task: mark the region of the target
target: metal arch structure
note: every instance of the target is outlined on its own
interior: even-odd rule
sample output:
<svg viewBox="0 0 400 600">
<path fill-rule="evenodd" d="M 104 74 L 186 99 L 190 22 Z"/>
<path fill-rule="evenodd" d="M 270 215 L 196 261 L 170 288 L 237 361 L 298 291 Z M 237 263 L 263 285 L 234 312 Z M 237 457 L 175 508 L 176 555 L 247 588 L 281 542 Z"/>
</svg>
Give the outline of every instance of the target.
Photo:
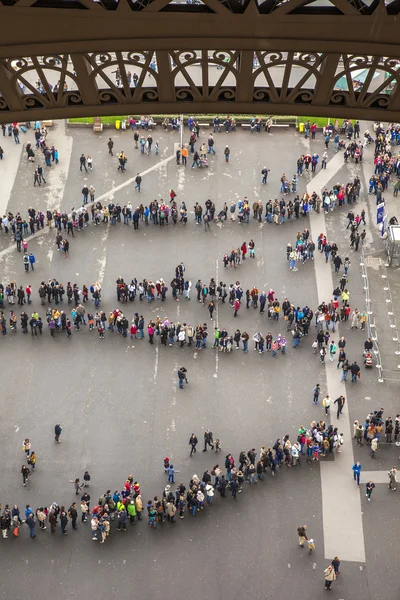
<svg viewBox="0 0 400 600">
<path fill-rule="evenodd" d="M 0 122 L 123 114 L 278 114 L 328 116 L 400 122 L 400 0 L 198 0 L 197 5 L 180 0 L 0 0 Z M 136 88 L 132 83 L 132 72 L 138 75 Z M 118 85 L 114 79 L 118 69 Z"/>
</svg>

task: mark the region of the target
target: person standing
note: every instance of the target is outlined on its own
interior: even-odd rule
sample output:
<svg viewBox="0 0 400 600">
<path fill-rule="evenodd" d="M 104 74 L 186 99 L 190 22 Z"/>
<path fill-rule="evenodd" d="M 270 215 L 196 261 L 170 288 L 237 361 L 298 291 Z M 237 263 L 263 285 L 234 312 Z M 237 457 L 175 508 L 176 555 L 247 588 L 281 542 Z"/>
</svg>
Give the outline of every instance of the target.
<svg viewBox="0 0 400 600">
<path fill-rule="evenodd" d="M 297 532 L 299 539 L 299 546 L 302 548 L 304 548 L 305 541 L 308 540 L 306 533 L 307 526 L 306 525 L 302 525 L 297 528 Z"/>
<path fill-rule="evenodd" d="M 31 538 L 35 538 L 36 537 L 35 526 L 35 522 L 33 513 L 31 513 L 27 518 L 25 522 L 28 527 L 29 527 L 30 535 Z"/>
<path fill-rule="evenodd" d="M 60 439 L 59 440 L 62 430 L 62 426 L 61 428 L 60 424 L 56 424 L 55 427 L 55 441 L 61 444 Z"/>
<path fill-rule="evenodd" d="M 332 583 L 336 578 L 336 576 L 334 568 L 331 563 L 324 571 L 325 583 L 325 589 L 330 591 Z"/>
<path fill-rule="evenodd" d="M 68 533 L 66 531 L 66 527 L 68 523 L 68 517 L 64 506 L 61 506 L 60 511 L 60 515 L 61 533 L 64 535 L 68 535 Z"/>
<path fill-rule="evenodd" d="M 125 509 L 123 506 L 120 511 L 119 509 L 117 514 L 118 522 L 118 530 L 121 530 L 126 531 L 127 514 Z"/>
<path fill-rule="evenodd" d="M 371 441 L 371 445 L 370 456 L 373 458 L 375 458 L 377 447 L 378 449 L 378 441 L 379 443 L 378 437 L 375 436 Z"/>
<path fill-rule="evenodd" d="M 337 419 L 339 419 L 339 417 L 342 413 L 343 408 L 345 403 L 345 397 L 342 395 L 341 394 L 334 402 L 335 405 L 337 402 Z"/>
<path fill-rule="evenodd" d="M 134 500 L 131 500 L 127 507 L 127 512 L 129 516 L 130 523 L 133 524 L 135 520 L 136 512 L 136 508 Z"/>
<path fill-rule="evenodd" d="M 84 168 L 87 173 L 88 171 L 87 172 L 86 162 L 87 162 L 86 158 L 84 154 L 82 154 L 80 158 L 80 172 Z"/>
<path fill-rule="evenodd" d="M 335 556 L 331 563 L 334 569 L 336 577 L 337 577 L 340 572 L 340 562 L 339 557 Z"/>
<path fill-rule="evenodd" d="M 375 485 L 371 479 L 366 485 L 366 496 L 368 501 L 371 501 L 371 498 L 372 492 L 375 487 Z"/>
<path fill-rule="evenodd" d="M 228 146 L 226 145 L 224 150 L 225 160 L 227 162 L 229 162 L 230 154 L 230 150 Z"/>
<path fill-rule="evenodd" d="M 45 521 L 46 523 L 47 516 L 45 512 L 44 511 L 43 507 L 41 507 L 37 509 L 36 514 L 37 519 L 39 524 L 39 528 L 42 530 L 46 530 Z"/>
<path fill-rule="evenodd" d="M 193 432 L 189 440 L 189 444 L 191 447 L 190 457 L 193 453 L 197 452 L 196 451 L 196 446 L 198 442 L 198 440 L 195 434 Z"/>
<path fill-rule="evenodd" d="M 388 473 L 389 479 L 389 483 L 388 488 L 394 491 L 396 490 L 397 476 L 397 468 L 394 466 Z"/>
<path fill-rule="evenodd" d="M 88 513 L 89 511 L 89 507 L 86 501 L 81 499 L 81 519 L 82 523 L 86 522 Z"/>
<path fill-rule="evenodd" d="M 58 524 L 58 518 L 57 520 L 58 514 L 58 509 L 57 507 L 53 505 L 48 516 L 51 529 L 51 533 L 55 533 L 57 524 Z"/>
<path fill-rule="evenodd" d="M 72 523 L 72 527 L 74 530 L 77 529 L 77 525 L 76 524 L 78 515 L 77 510 L 77 505 L 75 502 L 69 507 L 68 511 L 68 515 L 71 519 Z"/>
<path fill-rule="evenodd" d="M 179 473 L 179 471 L 174 469 L 173 465 L 171 463 L 168 469 L 168 483 L 172 482 L 173 484 L 175 483 L 174 476 L 175 473 Z"/>
<path fill-rule="evenodd" d="M 362 469 L 362 465 L 358 460 L 352 467 L 352 468 L 354 479 L 355 480 L 357 481 L 357 485 L 360 485 L 360 474 Z"/>
<path fill-rule="evenodd" d="M 264 167 L 261 172 L 262 176 L 262 184 L 267 184 L 268 173 L 271 171 L 265 167 Z"/>
</svg>

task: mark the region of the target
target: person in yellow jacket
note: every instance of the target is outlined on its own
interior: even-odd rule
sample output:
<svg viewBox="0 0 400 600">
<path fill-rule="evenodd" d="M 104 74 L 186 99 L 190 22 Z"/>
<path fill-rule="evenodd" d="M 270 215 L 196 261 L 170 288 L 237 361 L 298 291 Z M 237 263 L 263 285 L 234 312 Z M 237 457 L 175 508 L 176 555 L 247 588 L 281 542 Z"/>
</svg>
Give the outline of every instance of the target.
<svg viewBox="0 0 400 600">
<path fill-rule="evenodd" d="M 141 495 L 138 495 L 136 498 L 135 502 L 136 512 L 138 519 L 138 520 L 142 520 L 143 503 L 141 497 Z"/>
<path fill-rule="evenodd" d="M 35 470 L 36 460 L 37 460 L 36 453 L 33 451 L 32 451 L 28 461 L 28 464 L 30 464 L 32 468 L 32 472 L 33 471 Z"/>
</svg>

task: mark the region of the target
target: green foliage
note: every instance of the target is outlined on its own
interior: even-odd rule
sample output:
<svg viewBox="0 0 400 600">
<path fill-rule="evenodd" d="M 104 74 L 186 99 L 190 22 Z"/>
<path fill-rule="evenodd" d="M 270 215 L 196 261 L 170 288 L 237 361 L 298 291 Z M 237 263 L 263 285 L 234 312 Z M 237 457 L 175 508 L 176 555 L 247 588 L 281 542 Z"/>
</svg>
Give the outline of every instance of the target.
<svg viewBox="0 0 400 600">
<path fill-rule="evenodd" d="M 261 117 L 264 121 L 271 116 L 275 122 L 296 123 L 296 116 L 286 116 L 278 115 L 280 116 L 266 115 L 255 115 L 253 116 Z M 100 118 L 104 124 L 110 124 L 114 125 L 117 120 L 123 120 L 129 118 L 129 116 L 106 116 Z M 205 114 L 201 115 L 193 115 L 195 119 L 201 123 L 207 122 L 212 123 L 215 116 L 216 115 Z M 72 118 L 67 121 L 71 123 L 77 123 L 94 124 L 94 117 L 84 117 L 82 118 Z M 238 122 L 250 122 L 253 115 L 236 114 L 230 116 Z M 152 116 L 155 121 L 163 121 L 166 116 L 170 118 L 174 116 L 177 117 L 178 115 L 164 115 L 154 114 Z M 137 115 L 131 115 L 136 119 L 141 117 Z M 185 116 L 185 121 L 189 115 L 189 114 Z M 220 116 L 223 118 L 224 114 Z"/>
</svg>

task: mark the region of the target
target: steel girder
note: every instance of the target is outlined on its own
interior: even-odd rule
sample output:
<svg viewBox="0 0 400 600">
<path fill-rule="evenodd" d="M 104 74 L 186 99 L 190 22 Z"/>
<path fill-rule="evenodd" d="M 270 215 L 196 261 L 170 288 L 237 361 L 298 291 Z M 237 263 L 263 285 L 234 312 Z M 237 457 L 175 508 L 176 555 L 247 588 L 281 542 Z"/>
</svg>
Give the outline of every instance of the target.
<svg viewBox="0 0 400 600">
<path fill-rule="evenodd" d="M 120 114 L 230 113 L 311 115 L 394 121 L 400 121 L 400 42 L 398 18 L 400 0 L 389 3 L 377 0 L 368 5 L 360 0 L 331 0 L 329 7 L 307 0 L 264 0 L 208 0 L 196 5 L 164 0 L 100 0 L 0 0 L 0 19 L 2 26 L 0 45 L 0 122 Z M 135 73 L 138 77 L 136 88 L 131 77 Z"/>
</svg>

